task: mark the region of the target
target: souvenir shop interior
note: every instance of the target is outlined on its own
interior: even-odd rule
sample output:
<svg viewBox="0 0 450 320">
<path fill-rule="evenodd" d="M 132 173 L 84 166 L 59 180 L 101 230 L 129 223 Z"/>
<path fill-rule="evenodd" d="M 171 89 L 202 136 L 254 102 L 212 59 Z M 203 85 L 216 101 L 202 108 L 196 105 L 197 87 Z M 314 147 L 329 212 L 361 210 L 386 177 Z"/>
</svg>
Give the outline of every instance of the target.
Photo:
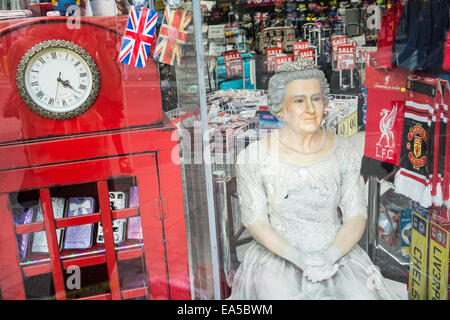
<svg viewBox="0 0 450 320">
<path fill-rule="evenodd" d="M 380 274 L 401 298 L 413 300 L 449 300 L 450 211 L 450 128 L 447 124 L 450 95 L 450 3 L 446 0 L 204 0 L 0 0 L 0 299 L 104 299 L 155 299 L 220 300 L 230 297 L 234 278 L 254 238 L 241 220 L 236 167 L 237 155 L 249 145 L 279 130 L 284 123 L 270 111 L 267 93 L 270 79 L 288 63 L 307 60 L 323 71 L 329 84 L 329 102 L 324 107 L 322 126 L 326 131 L 352 142 L 360 157 L 367 211 L 366 228 L 358 244 L 367 254 L 375 267 L 367 271 L 367 287 L 377 287 Z"/>
</svg>

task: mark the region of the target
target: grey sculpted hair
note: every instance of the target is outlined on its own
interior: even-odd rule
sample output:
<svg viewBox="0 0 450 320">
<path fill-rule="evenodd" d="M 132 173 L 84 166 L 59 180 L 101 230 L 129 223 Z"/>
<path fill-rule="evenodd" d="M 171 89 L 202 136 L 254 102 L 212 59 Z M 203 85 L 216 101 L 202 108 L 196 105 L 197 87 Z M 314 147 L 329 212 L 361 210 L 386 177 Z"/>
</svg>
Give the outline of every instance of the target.
<svg viewBox="0 0 450 320">
<path fill-rule="evenodd" d="M 271 113 L 278 118 L 278 113 L 281 111 L 289 83 L 295 80 L 302 80 L 315 79 L 319 80 L 324 101 L 324 106 L 328 105 L 329 99 L 329 91 L 330 93 L 329 85 L 325 76 L 324 72 L 319 69 L 311 60 L 301 59 L 299 61 L 286 63 L 281 67 L 279 71 L 272 76 L 269 82 L 268 89 L 268 106 Z"/>
</svg>

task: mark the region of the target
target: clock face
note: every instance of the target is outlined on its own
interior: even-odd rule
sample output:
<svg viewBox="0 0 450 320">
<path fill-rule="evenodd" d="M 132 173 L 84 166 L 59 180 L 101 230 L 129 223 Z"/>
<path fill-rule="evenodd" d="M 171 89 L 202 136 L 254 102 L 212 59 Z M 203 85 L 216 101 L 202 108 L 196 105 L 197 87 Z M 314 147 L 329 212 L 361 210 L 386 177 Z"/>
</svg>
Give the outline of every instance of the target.
<svg viewBox="0 0 450 320">
<path fill-rule="evenodd" d="M 66 119 L 75 117 L 86 111 L 93 103 L 98 95 L 100 79 L 97 67 L 91 56 L 86 51 L 76 44 L 62 40 L 49 40 L 36 45 L 25 54 L 20 63 L 17 72 L 17 85 L 19 92 L 27 105 L 34 111 L 45 117 L 55 119 Z"/>
</svg>

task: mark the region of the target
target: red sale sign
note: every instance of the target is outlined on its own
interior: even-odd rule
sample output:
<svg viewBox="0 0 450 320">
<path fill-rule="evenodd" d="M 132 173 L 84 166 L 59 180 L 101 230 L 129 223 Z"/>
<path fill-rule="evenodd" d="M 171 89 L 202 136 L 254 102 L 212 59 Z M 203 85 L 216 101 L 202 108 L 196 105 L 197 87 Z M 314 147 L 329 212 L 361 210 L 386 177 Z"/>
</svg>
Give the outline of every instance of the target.
<svg viewBox="0 0 450 320">
<path fill-rule="evenodd" d="M 283 54 L 283 49 L 281 48 L 267 48 L 266 51 L 267 67 L 267 71 L 270 72 L 275 72 L 276 68 L 276 59 L 277 55 Z"/>
<path fill-rule="evenodd" d="M 331 38 L 331 42 L 333 55 L 333 60 L 336 61 L 337 57 L 336 48 L 341 45 L 347 44 L 349 43 L 348 40 L 347 36 L 335 36 Z"/>
<path fill-rule="evenodd" d="M 292 55 L 282 54 L 284 55 L 280 55 L 276 56 L 276 71 L 278 72 L 280 67 L 287 62 L 289 62 L 293 61 L 293 59 Z"/>
<path fill-rule="evenodd" d="M 310 46 L 310 43 L 307 41 L 304 41 L 300 42 L 294 42 L 293 45 L 293 49 L 294 59 L 295 61 L 299 59 L 297 57 L 298 55 L 298 51 L 305 48 Z"/>
<path fill-rule="evenodd" d="M 224 53 L 224 58 L 226 70 L 228 77 L 232 77 L 242 75 L 243 73 L 243 67 L 241 57 L 241 55 L 239 51 L 233 51 L 235 52 L 230 52 Z"/>
<path fill-rule="evenodd" d="M 300 59 L 306 59 L 315 62 L 314 50 L 313 48 L 310 48 L 306 49 L 301 49 L 297 50 L 297 54 L 295 58 L 295 62 L 296 61 Z"/>
<path fill-rule="evenodd" d="M 339 70 L 351 70 L 355 69 L 355 47 L 352 45 L 341 45 L 336 48 L 337 62 L 336 69 Z"/>
</svg>

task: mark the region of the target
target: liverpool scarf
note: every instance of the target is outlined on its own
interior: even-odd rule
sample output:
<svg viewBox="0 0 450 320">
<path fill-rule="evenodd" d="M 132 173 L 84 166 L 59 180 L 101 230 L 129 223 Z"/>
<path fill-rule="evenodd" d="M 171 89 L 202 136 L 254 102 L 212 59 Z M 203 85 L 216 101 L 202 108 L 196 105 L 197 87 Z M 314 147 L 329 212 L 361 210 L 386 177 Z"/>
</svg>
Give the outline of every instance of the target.
<svg viewBox="0 0 450 320">
<path fill-rule="evenodd" d="M 404 103 L 405 99 L 405 88 L 406 80 L 409 74 L 407 70 L 396 68 L 389 70 L 376 69 L 373 64 L 372 53 L 368 53 L 369 57 L 366 72 L 365 86 L 367 90 L 366 131 L 365 138 L 364 156 L 362 160 L 361 174 L 365 176 L 374 176 L 380 178 L 385 178 L 394 172 L 400 162 L 401 141 L 402 139 Z"/>
<path fill-rule="evenodd" d="M 418 202 L 424 207 L 430 207 L 433 203 L 437 204 L 442 203 L 442 190 L 439 189 L 438 180 L 439 154 L 440 110 L 442 102 L 442 89 L 438 78 L 424 77 L 413 75 L 408 77 L 406 88 L 407 88 L 404 116 L 400 163 L 400 170 L 396 173 L 395 180 L 396 192 L 409 197 L 413 200 Z"/>
</svg>

